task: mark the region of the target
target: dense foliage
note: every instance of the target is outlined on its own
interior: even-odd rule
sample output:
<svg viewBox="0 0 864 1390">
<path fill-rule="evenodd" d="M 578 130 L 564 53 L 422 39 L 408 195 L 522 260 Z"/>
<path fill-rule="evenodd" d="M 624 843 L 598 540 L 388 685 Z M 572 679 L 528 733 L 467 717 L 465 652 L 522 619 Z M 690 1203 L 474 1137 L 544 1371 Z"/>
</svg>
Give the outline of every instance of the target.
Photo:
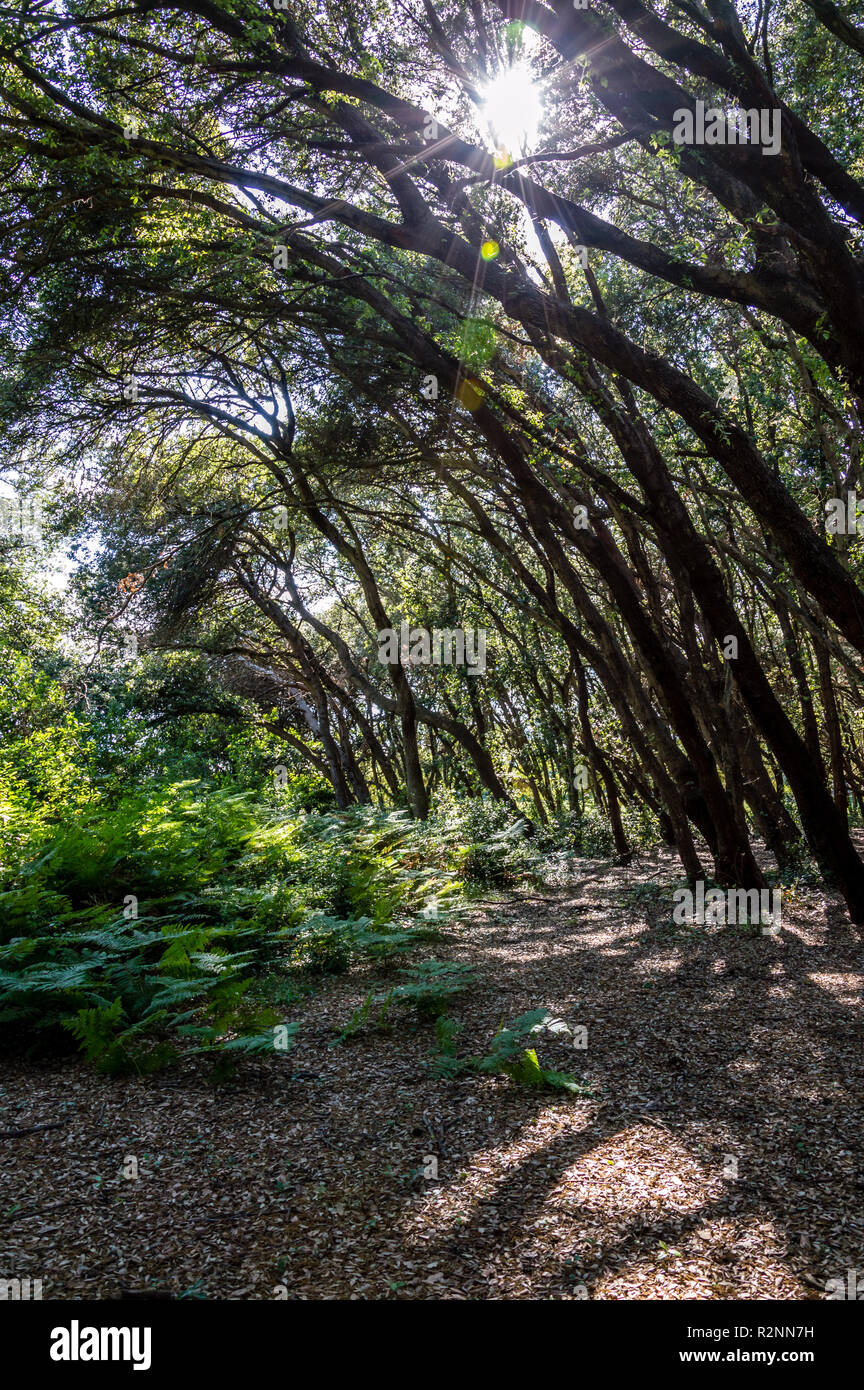
<svg viewBox="0 0 864 1390">
<path fill-rule="evenodd" d="M 820 0 L 731 5 L 730 0 L 598 0 L 583 11 L 566 0 L 195 0 L 144 0 L 120 11 L 79 0 L 0 13 L 0 472 L 18 507 L 42 506 L 41 540 L 5 522 L 0 542 L 4 637 L 0 762 L 4 1030 L 65 1029 L 102 1065 L 155 1066 L 180 1039 L 205 1050 L 273 1047 L 280 1016 L 262 982 L 273 969 L 327 967 L 416 945 L 461 885 L 493 892 L 550 849 L 629 858 L 652 837 L 675 847 L 686 879 L 764 888 L 761 840 L 780 872 L 796 872 L 811 854 L 856 921 L 864 921 L 864 870 L 852 836 L 864 810 L 862 551 L 853 518 L 862 474 L 864 348 L 863 30 Z M 698 107 L 764 110 L 780 131 L 773 154 L 750 143 L 677 143 L 678 116 Z M 489 90 L 514 75 L 539 96 L 536 129 L 490 116 Z M 440 632 L 465 638 L 463 659 L 429 655 Z M 482 633 L 484 660 L 464 656 Z M 407 976 L 393 999 L 423 983 Z"/>
</svg>

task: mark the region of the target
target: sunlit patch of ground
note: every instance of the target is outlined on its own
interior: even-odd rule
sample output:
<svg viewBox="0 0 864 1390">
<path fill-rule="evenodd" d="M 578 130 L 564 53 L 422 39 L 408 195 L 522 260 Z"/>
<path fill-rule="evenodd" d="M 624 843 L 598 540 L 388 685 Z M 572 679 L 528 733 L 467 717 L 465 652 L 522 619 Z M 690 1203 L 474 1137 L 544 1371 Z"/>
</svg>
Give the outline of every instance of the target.
<svg viewBox="0 0 864 1390">
<path fill-rule="evenodd" d="M 452 1006 L 461 1055 L 485 1053 L 498 1026 L 535 1007 L 588 1030 L 587 1052 L 564 1033 L 535 1036 L 542 1065 L 577 1076 L 585 1093 L 533 1092 L 500 1077 L 467 1074 L 448 1081 L 433 1076 L 434 1029 L 407 1018 L 388 1034 L 366 1034 L 335 1048 L 332 1041 L 378 980 L 368 966 L 326 980 L 295 1012 L 302 1025 L 294 1052 L 245 1065 L 236 1082 L 215 1090 L 201 1066 L 134 1080 L 99 1077 L 74 1058 L 43 1065 L 7 1058 L 0 1093 L 5 1140 L 0 1182 L 0 1277 L 42 1277 L 45 1297 L 110 1298 L 151 1291 L 176 1297 L 422 1299 L 802 1299 L 823 1297 L 826 1282 L 864 1264 L 862 949 L 835 900 L 805 889 L 787 906 L 779 938 L 715 928 L 668 934 L 664 917 L 632 897 L 640 884 L 681 878 L 672 856 L 654 855 L 626 870 L 577 862 L 572 880 L 468 912 L 452 940 L 430 943 L 426 955 L 472 962 L 478 982 Z M 120 1176 L 129 1156 L 137 1159 L 137 1179 Z"/>
</svg>

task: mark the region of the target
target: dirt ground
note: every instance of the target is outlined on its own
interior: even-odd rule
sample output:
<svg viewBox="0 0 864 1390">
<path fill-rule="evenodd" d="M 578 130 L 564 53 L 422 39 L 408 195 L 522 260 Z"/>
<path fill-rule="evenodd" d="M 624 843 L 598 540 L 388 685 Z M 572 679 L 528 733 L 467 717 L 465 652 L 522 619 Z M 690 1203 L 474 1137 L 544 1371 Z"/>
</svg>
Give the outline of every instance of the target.
<svg viewBox="0 0 864 1390">
<path fill-rule="evenodd" d="M 244 1299 L 824 1299 L 826 1281 L 864 1267 L 862 941 L 835 899 L 813 888 L 785 898 L 781 934 L 751 937 L 743 928 L 669 928 L 670 905 L 653 906 L 647 882 L 670 885 L 680 877 L 677 862 L 665 852 L 641 857 L 629 870 L 581 860 L 568 882 L 473 908 L 422 956 L 470 962 L 478 980 L 449 1010 L 462 1024 L 459 1053 L 485 1053 L 498 1026 L 535 1007 L 588 1031 L 588 1050 L 576 1050 L 567 1033 L 536 1035 L 540 1063 L 584 1080 L 591 1093 L 536 1092 L 497 1075 L 436 1079 L 429 1071 L 435 1028 L 407 1017 L 388 1035 L 362 1035 L 334 1047 L 333 1038 L 382 975 L 380 965 L 325 978 L 290 1015 L 303 1022 L 293 1052 L 245 1063 L 236 1080 L 218 1089 L 197 1064 L 143 1079 L 102 1078 L 76 1060 L 4 1063 L 0 1096 L 0 1277 L 42 1278 L 44 1298 L 111 1298 L 149 1295 Z"/>
</svg>

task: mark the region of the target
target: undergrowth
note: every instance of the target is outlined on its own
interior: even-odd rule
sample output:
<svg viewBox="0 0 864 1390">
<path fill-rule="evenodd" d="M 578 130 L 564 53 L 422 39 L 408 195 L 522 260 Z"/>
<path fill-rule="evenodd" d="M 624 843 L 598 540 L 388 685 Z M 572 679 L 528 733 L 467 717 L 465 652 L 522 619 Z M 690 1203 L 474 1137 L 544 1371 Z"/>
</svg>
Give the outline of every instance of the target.
<svg viewBox="0 0 864 1390">
<path fill-rule="evenodd" d="M 382 976 L 399 970 L 390 988 L 375 988 L 339 1036 L 343 1042 L 362 1029 L 387 1030 L 395 1019 L 438 1020 L 473 977 L 467 968 L 432 960 L 409 962 L 409 954 L 441 937 L 464 901 L 535 880 L 550 834 L 529 837 L 527 822 L 486 798 L 442 807 L 424 824 L 411 820 L 406 812 L 357 807 L 343 813 L 324 809 L 310 792 L 275 803 L 229 787 L 187 780 L 161 783 L 116 798 L 73 804 L 67 823 L 21 812 L 0 815 L 0 1045 L 29 1052 L 76 1045 L 91 1064 L 109 1073 L 151 1072 L 191 1054 L 206 1056 L 226 1076 L 241 1057 L 287 1051 L 300 1024 L 285 1015 L 326 976 L 348 970 L 357 960 L 373 963 Z M 526 1084 L 552 1084 L 529 1047 L 504 1056 L 510 1034 L 504 1029 L 493 1046 L 495 1069 L 516 1072 Z M 489 1070 L 480 1058 L 463 1065 Z"/>
<path fill-rule="evenodd" d="M 535 1089 L 562 1090 L 572 1094 L 587 1095 L 591 1089 L 571 1075 L 542 1067 L 535 1046 L 525 1046 L 551 1022 L 551 1016 L 546 1009 L 537 1009 L 525 1013 L 509 1024 L 500 1026 L 492 1039 L 488 1053 L 464 1057 L 458 1057 L 455 1040 L 460 1026 L 452 1020 L 439 1018 L 436 1028 L 437 1053 L 433 1057 L 431 1066 L 435 1074 L 447 1078 L 466 1073 L 484 1074 L 503 1074 L 517 1084 Z"/>
<path fill-rule="evenodd" d="M 358 956 L 383 962 L 440 935 L 463 891 L 454 857 L 443 845 L 435 855 L 404 813 L 282 814 L 262 807 L 251 796 L 182 781 L 108 806 L 84 809 L 65 827 L 35 825 L 28 844 L 17 825 L 14 845 L 7 840 L 0 889 L 0 1042 L 28 1049 L 71 1038 L 93 1065 L 110 1072 L 151 1072 L 192 1051 L 213 1056 L 223 1072 L 241 1055 L 287 1050 L 297 1028 L 272 1007 L 280 977 L 312 976 L 345 969 Z"/>
</svg>

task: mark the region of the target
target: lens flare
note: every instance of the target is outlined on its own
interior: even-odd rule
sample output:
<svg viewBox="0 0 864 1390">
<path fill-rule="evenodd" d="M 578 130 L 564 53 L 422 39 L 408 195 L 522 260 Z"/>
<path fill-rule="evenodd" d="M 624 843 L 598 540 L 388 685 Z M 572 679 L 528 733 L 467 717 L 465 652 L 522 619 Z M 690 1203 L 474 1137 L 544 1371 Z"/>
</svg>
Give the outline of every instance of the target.
<svg viewBox="0 0 864 1390">
<path fill-rule="evenodd" d="M 531 69 L 523 63 L 518 63 L 501 71 L 484 90 L 482 112 L 490 131 L 498 158 L 506 161 L 513 156 L 519 157 L 527 154 L 536 139 L 543 112 L 542 95 Z"/>
</svg>

